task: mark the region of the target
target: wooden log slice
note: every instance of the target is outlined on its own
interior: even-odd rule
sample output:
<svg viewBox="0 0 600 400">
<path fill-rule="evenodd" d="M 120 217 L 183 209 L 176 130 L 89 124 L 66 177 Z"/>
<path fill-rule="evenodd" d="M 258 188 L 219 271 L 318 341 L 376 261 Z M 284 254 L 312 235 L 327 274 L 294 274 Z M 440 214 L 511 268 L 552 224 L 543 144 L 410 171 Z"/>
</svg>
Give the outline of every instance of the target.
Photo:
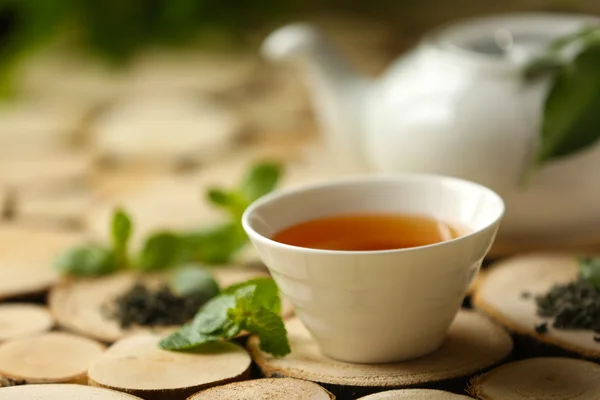
<svg viewBox="0 0 600 400">
<path fill-rule="evenodd" d="M 217 342 L 208 344 L 196 352 L 176 352 L 163 350 L 158 347 L 158 343 L 162 336 L 150 334 L 139 334 L 122 339 L 111 346 L 106 352 L 91 363 L 88 374 L 90 385 L 104 387 L 125 392 L 139 396 L 147 400 L 182 400 L 200 390 L 214 386 L 247 379 L 250 372 L 251 359 L 248 353 L 239 345 L 229 342 Z"/>
<path fill-rule="evenodd" d="M 42 293 L 58 281 L 59 277 L 53 267 L 54 260 L 61 251 L 81 242 L 81 238 L 79 235 L 50 230 L 11 226 L 0 227 L 0 286 L 0 299 L 28 296 Z"/>
<path fill-rule="evenodd" d="M 434 353 L 418 359 L 402 363 L 362 365 L 341 362 L 329 359 L 322 355 L 317 344 L 298 318 L 287 320 L 286 325 L 292 353 L 284 358 L 275 358 L 261 351 L 259 338 L 253 335 L 248 342 L 248 348 L 258 366 L 267 377 L 282 376 L 309 380 L 324 385 L 337 396 L 341 398 L 355 397 L 393 388 L 424 387 L 436 386 L 442 388 L 451 386 L 452 380 L 461 380 L 473 374 L 486 369 L 506 359 L 512 350 L 512 342 L 510 337 L 504 330 L 483 316 L 473 312 L 461 311 L 450 328 L 447 339 L 440 349 Z"/>
<path fill-rule="evenodd" d="M 587 361 L 565 358 L 555 358 L 545 357 L 528 359 L 506 364 L 472 380 L 470 390 L 473 395 L 482 400 L 519 400 L 523 399 L 540 400 L 544 399 L 563 400 L 596 400 L 600 398 L 600 365 Z"/>
<path fill-rule="evenodd" d="M 124 83 L 130 76 L 100 63 L 90 63 L 88 58 L 79 52 L 74 52 L 68 49 L 61 50 L 54 48 L 48 51 L 42 51 L 31 54 L 32 58 L 24 62 L 21 68 L 23 80 L 19 90 L 23 90 L 23 94 L 33 98 L 41 98 L 49 102 L 55 102 L 60 98 L 67 104 L 104 104 L 121 95 Z M 60 96 L 55 95 L 60 92 Z"/>
<path fill-rule="evenodd" d="M 246 400 L 250 399 L 255 400 L 304 400 L 308 399 L 313 400 L 330 400 L 335 399 L 335 396 L 322 387 L 312 382 L 304 380 L 289 378 L 266 378 L 247 381 L 237 382 L 211 388 L 190 396 L 187 400 Z"/>
<path fill-rule="evenodd" d="M 131 243 L 134 250 L 141 247 L 143 241 L 150 233 L 160 230 L 189 230 L 196 229 L 222 221 L 224 217 L 221 212 L 204 200 L 202 189 L 196 182 L 188 177 L 170 177 L 162 175 L 155 179 L 150 179 L 141 184 L 102 193 L 91 202 L 84 218 L 84 225 L 91 236 L 98 240 L 107 240 L 110 236 L 110 219 L 116 208 L 121 206 L 131 217 L 134 227 Z"/>
<path fill-rule="evenodd" d="M 50 330 L 54 326 L 54 321 L 50 313 L 45 307 L 33 304 L 21 303 L 7 303 L 5 304 L 0 304 L 0 342 L 43 332 Z"/>
<path fill-rule="evenodd" d="M 567 253 L 593 253 L 598 251 L 600 243 L 600 236 L 597 231 L 589 232 L 584 231 L 565 232 L 561 231 L 558 237 L 555 236 L 547 238 L 542 237 L 535 241 L 519 240 L 497 237 L 486 258 L 494 260 L 514 256 L 525 253 L 554 253 L 558 252 Z"/>
<path fill-rule="evenodd" d="M 140 281 L 152 287 L 157 287 L 168 281 L 165 274 L 149 274 L 141 276 L 133 273 L 120 273 L 114 275 L 98 278 L 71 280 L 66 281 L 58 285 L 50 292 L 49 299 L 50 310 L 59 325 L 65 329 L 108 343 L 112 343 L 132 333 L 149 332 L 170 332 L 177 328 L 173 326 L 161 327 L 134 327 L 126 329 L 121 328 L 117 320 L 112 319 L 109 314 L 110 302 L 131 288 L 136 282 Z M 269 275 L 264 270 L 254 268 L 232 267 L 221 267 L 213 270 L 216 281 L 222 287 L 254 278 Z M 294 312 L 289 301 L 284 300 L 282 306 L 284 316 L 289 316 Z"/>
<path fill-rule="evenodd" d="M 65 152 L 72 147 L 89 111 L 89 104 L 83 99 L 79 98 L 75 101 L 63 101 L 62 96 L 53 96 L 44 100 L 38 96 L 34 96 L 17 100 L 4 104 L 0 111 L 0 160 L 20 158 L 29 161 L 32 166 L 37 164 L 38 160 L 49 155 L 53 156 L 59 152 Z M 13 176 L 18 177 L 26 171 L 12 170 Z M 64 73 L 60 79 L 64 79 Z"/>
<path fill-rule="evenodd" d="M 205 162 L 212 161 L 235 145 L 235 139 L 241 128 L 239 118 L 231 109 L 210 99 L 185 93 L 181 94 L 167 93 L 149 93 L 133 95 L 122 99 L 96 119 L 90 128 L 90 138 L 92 146 L 100 155 L 124 160 L 141 159 L 150 162 L 165 162 L 182 158 L 198 160 Z M 166 131 L 177 132 L 177 141 L 165 133 Z"/>
<path fill-rule="evenodd" d="M 254 55 L 241 52 L 230 53 L 226 54 L 207 51 L 200 52 L 194 51 L 168 51 L 164 49 L 156 51 L 145 51 L 141 53 L 132 61 L 130 73 L 122 85 L 123 91 L 128 94 L 138 94 L 145 95 L 149 94 L 162 95 L 166 93 L 214 93 L 229 92 L 236 89 L 245 84 L 248 80 L 255 79 L 257 64 L 257 59 Z"/>
<path fill-rule="evenodd" d="M 100 355 L 105 350 L 104 346 L 90 339 L 62 332 L 50 332 L 18 339 L 14 339 L 0 344 L 0 376 L 16 381 L 28 383 L 85 383 L 89 362 Z"/>
<path fill-rule="evenodd" d="M 445 391 L 428 389 L 403 389 L 399 390 L 394 390 L 386 391 L 359 398 L 361 400 L 462 400 L 472 399 L 470 397 Z"/>
<path fill-rule="evenodd" d="M 91 201 L 91 196 L 83 187 L 76 190 L 69 190 L 53 192 L 49 191 L 40 191 L 36 190 L 20 191 L 16 194 L 15 199 L 16 199 L 13 212 L 16 222 L 20 225 L 34 227 L 53 227 L 57 229 L 70 229 L 82 227 L 83 219 L 83 215 L 88 208 Z"/>
<path fill-rule="evenodd" d="M 3 388 L 0 393 L 0 399 L 5 400 L 22 400 L 26 399 L 45 400 L 135 400 L 140 398 L 120 392 L 106 389 L 75 384 L 39 384 L 35 385 L 18 386 Z"/>
<path fill-rule="evenodd" d="M 80 185 L 84 182 L 91 170 L 92 164 L 90 157 L 84 153 L 80 153 L 62 151 L 36 155 L 35 157 L 24 157 L 22 153 L 17 153 L 14 149 L 13 151 L 20 156 L 0 157 L 0 186 L 21 190 L 44 189 L 60 187 L 70 187 Z"/>
<path fill-rule="evenodd" d="M 595 335 L 592 331 L 578 330 L 559 330 L 552 328 L 552 320 L 538 317 L 535 296 L 545 294 L 553 285 L 567 283 L 576 279 L 578 275 L 578 267 L 576 259 L 573 255 L 545 253 L 546 254 L 532 254 L 516 256 L 494 264 L 483 274 L 480 282 L 477 286 L 473 300 L 474 306 L 483 311 L 515 333 L 533 338 L 537 341 L 541 341 L 578 354 L 587 358 L 596 359 L 600 358 L 600 343 L 594 340 Z M 547 323 L 547 332 L 543 334 L 536 333 L 536 327 L 543 323 Z"/>
<path fill-rule="evenodd" d="M 15 201 L 14 202 L 15 195 L 14 190 L 8 189 L 10 188 L 0 186 L 0 217 L 3 219 L 9 218 L 14 213 L 14 209 Z"/>
</svg>

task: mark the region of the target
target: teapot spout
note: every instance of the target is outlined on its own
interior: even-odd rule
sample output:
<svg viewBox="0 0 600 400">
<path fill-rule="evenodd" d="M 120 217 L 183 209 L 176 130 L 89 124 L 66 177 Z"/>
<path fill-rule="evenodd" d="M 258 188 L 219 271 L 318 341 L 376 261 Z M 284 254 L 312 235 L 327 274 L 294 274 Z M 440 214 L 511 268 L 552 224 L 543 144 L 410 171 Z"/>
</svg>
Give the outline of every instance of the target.
<svg viewBox="0 0 600 400">
<path fill-rule="evenodd" d="M 310 88 L 313 106 L 320 129 L 329 148 L 346 169 L 368 170 L 363 142 L 363 131 L 365 110 L 370 84 L 367 79 L 359 75 L 356 71 L 342 56 L 334 45 L 322 35 L 318 29 L 308 24 L 291 24 L 278 29 L 270 34 L 262 44 L 262 53 L 268 59 L 274 61 L 288 60 L 301 63 Z"/>
</svg>

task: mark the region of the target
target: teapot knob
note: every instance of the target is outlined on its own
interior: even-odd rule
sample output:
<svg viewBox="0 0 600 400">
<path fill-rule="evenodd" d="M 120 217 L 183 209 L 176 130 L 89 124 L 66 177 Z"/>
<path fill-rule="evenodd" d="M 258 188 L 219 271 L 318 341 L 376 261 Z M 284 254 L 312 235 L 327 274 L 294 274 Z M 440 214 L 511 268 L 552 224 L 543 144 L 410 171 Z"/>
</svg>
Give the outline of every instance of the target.
<svg viewBox="0 0 600 400">
<path fill-rule="evenodd" d="M 309 24 L 301 23 L 295 23 L 280 28 L 269 35 L 262 44 L 262 53 L 268 60 L 279 60 L 287 58 L 296 54 L 304 53 L 308 49 L 314 48 L 322 39 L 320 32 L 316 28 Z"/>
</svg>

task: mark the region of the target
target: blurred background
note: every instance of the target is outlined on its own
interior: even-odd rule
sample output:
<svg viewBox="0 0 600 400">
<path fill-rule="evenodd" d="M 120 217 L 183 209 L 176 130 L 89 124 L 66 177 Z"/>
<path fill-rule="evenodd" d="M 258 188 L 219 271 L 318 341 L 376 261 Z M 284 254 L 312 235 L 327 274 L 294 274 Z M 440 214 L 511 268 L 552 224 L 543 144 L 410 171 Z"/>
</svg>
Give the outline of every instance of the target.
<svg viewBox="0 0 600 400">
<path fill-rule="evenodd" d="M 284 65 L 272 65 L 261 59 L 257 49 L 267 33 L 281 25 L 297 20 L 314 22 L 324 29 L 364 73 L 375 75 L 401 53 L 415 44 L 424 33 L 443 23 L 474 16 L 523 11 L 555 11 L 600 14 L 600 3 L 596 0 L 517 0 L 495 1 L 471 0 L 370 1 L 248 0 L 231 2 L 210 0 L 0 0 L 0 95 L 0 209 L 3 220 L 23 225 L 82 230 L 94 236 L 105 235 L 109 212 L 117 203 L 129 209 L 139 227 L 138 234 L 159 227 L 175 227 L 218 219 L 209 206 L 202 207 L 202 188 L 213 183 L 225 184 L 235 181 L 256 158 L 283 158 L 290 166 L 285 179 L 296 182 L 326 175 L 327 167 L 307 166 L 319 147 L 305 147 L 319 139 L 303 80 Z"/>
</svg>

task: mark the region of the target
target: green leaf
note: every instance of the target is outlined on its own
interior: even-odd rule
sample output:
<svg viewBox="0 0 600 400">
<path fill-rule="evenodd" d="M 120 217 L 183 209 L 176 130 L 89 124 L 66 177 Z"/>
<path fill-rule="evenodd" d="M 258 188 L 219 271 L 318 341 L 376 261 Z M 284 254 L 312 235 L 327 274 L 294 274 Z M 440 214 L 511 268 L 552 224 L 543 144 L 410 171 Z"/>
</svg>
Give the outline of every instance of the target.
<svg viewBox="0 0 600 400">
<path fill-rule="evenodd" d="M 287 332 L 283 321 L 280 316 L 265 308 L 259 308 L 252 316 L 243 327 L 250 332 L 257 334 L 260 340 L 260 349 L 277 357 L 285 356 L 291 352 L 290 346 L 287 337 Z"/>
<path fill-rule="evenodd" d="M 221 331 L 221 335 L 226 339 L 231 339 L 238 335 L 241 331 L 241 326 L 237 323 L 233 321 L 227 321 Z"/>
<path fill-rule="evenodd" d="M 166 350 L 191 350 L 198 347 L 203 344 L 220 340 L 222 338 L 217 334 L 204 334 L 199 332 L 190 325 L 186 325 L 163 339 L 159 343 L 159 347 Z"/>
<path fill-rule="evenodd" d="M 118 270 L 118 265 L 112 252 L 102 247 L 94 245 L 85 245 L 67 250 L 58 257 L 55 262 L 55 268 L 63 274 L 77 276 L 95 276 L 107 274 Z"/>
<path fill-rule="evenodd" d="M 182 236 L 183 244 L 185 252 L 184 260 L 208 264 L 222 264 L 229 263 L 237 252 L 241 250 L 248 242 L 248 239 L 240 224 L 236 223 L 229 223 L 202 231 L 188 232 Z"/>
<path fill-rule="evenodd" d="M 282 172 L 282 168 L 278 163 L 266 162 L 253 166 L 252 168 L 242 181 L 238 189 L 229 191 L 218 188 L 212 188 L 207 193 L 207 197 L 211 203 L 220 207 L 227 211 L 233 219 L 235 223 L 239 223 L 244 212 L 251 202 L 272 191 L 276 186 L 280 178 Z"/>
<path fill-rule="evenodd" d="M 600 289 L 600 258 L 581 258 L 579 262 L 581 277 L 593 285 Z"/>
<path fill-rule="evenodd" d="M 218 340 L 222 338 L 229 339 L 237 335 L 241 330 L 240 326 L 229 318 L 229 310 L 235 307 L 236 303 L 235 297 L 230 295 L 221 295 L 212 299 L 203 306 L 196 315 L 191 323 L 184 326 L 160 342 L 160 347 L 169 350 L 183 350 L 195 348 L 202 344 Z"/>
<path fill-rule="evenodd" d="M 236 298 L 231 295 L 223 294 L 212 299 L 201 308 L 192 321 L 192 326 L 200 333 L 210 334 L 221 331 L 227 328 L 231 321 L 228 314 L 229 310 L 236 307 Z"/>
<path fill-rule="evenodd" d="M 600 27 L 596 26 L 590 26 L 582 29 L 571 34 L 559 37 L 550 44 L 549 49 L 555 53 L 563 51 L 566 48 L 575 44 L 580 44 L 584 46 L 597 45 L 600 41 Z"/>
<path fill-rule="evenodd" d="M 207 197 L 211 203 L 223 207 L 227 207 L 231 205 L 232 201 L 231 195 L 222 189 L 213 188 L 208 190 Z"/>
<path fill-rule="evenodd" d="M 282 173 L 282 168 L 280 164 L 272 162 L 264 162 L 253 167 L 241 183 L 240 192 L 249 205 L 252 202 L 275 189 Z"/>
<path fill-rule="evenodd" d="M 123 265 L 127 265 L 127 250 L 128 244 L 132 231 L 132 223 L 130 217 L 121 209 L 116 209 L 113 215 L 111 227 L 112 235 L 112 243 L 115 255 L 119 263 Z"/>
<path fill-rule="evenodd" d="M 236 192 L 228 192 L 222 189 L 216 188 L 212 188 L 207 193 L 207 197 L 210 202 L 226 211 L 234 221 L 240 220 L 243 213 L 249 204 L 243 196 Z"/>
<path fill-rule="evenodd" d="M 199 295 L 206 299 L 212 298 L 218 295 L 220 291 L 219 287 L 209 270 L 197 265 L 184 265 L 170 272 L 170 285 L 173 292 L 181 296 L 195 295 Z"/>
<path fill-rule="evenodd" d="M 556 56 L 548 55 L 543 56 L 535 59 L 531 62 L 527 64 L 524 70 L 524 75 L 525 79 L 531 81 L 543 76 L 545 76 L 551 73 L 555 73 L 565 66 L 565 61 Z"/>
<path fill-rule="evenodd" d="M 167 269 L 180 262 L 182 255 L 183 248 L 181 239 L 178 235 L 170 232 L 159 232 L 150 236 L 145 242 L 139 255 L 138 266 L 142 271 L 155 271 Z"/>
<path fill-rule="evenodd" d="M 545 102 L 542 133 L 534 161 L 534 166 L 539 166 L 554 160 L 562 158 L 581 151 L 596 143 L 600 136 L 600 82 L 600 46 L 587 49 L 575 59 L 573 64 L 561 70 L 556 77 Z"/>
<path fill-rule="evenodd" d="M 223 290 L 223 294 L 232 294 L 236 296 L 236 298 L 248 298 L 250 307 L 254 309 L 264 308 L 278 314 L 281 312 L 281 302 L 279 294 L 279 290 L 274 280 L 269 277 L 260 277 L 244 282 L 232 285 Z"/>
</svg>

